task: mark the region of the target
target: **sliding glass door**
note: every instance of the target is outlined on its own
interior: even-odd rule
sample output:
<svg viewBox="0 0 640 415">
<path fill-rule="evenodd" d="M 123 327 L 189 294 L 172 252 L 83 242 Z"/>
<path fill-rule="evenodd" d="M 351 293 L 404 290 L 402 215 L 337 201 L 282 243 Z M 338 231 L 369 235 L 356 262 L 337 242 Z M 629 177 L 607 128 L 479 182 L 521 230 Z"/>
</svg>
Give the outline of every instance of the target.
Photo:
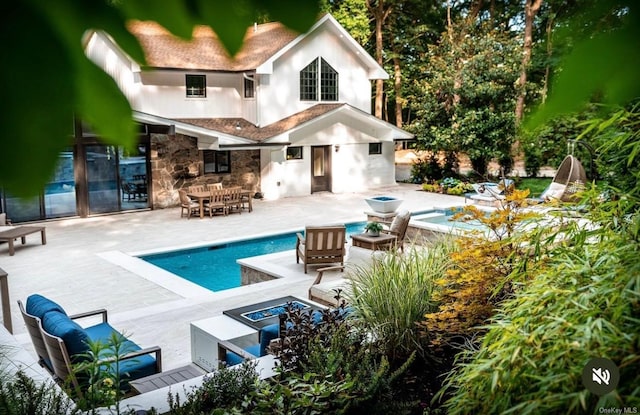
<svg viewBox="0 0 640 415">
<path fill-rule="evenodd" d="M 39 194 L 29 198 L 19 198 L 9 194 L 4 194 L 4 210 L 14 223 L 71 216 L 76 215 L 76 192 L 74 172 L 74 161 L 72 148 L 69 148 L 59 154 L 58 162 L 51 177 Z"/>
</svg>

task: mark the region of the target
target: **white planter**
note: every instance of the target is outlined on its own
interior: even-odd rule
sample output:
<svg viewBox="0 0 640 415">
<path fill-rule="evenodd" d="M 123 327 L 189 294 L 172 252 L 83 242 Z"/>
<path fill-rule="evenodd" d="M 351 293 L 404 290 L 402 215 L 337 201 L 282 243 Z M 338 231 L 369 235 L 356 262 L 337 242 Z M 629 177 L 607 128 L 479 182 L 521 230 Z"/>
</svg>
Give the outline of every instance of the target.
<svg viewBox="0 0 640 415">
<path fill-rule="evenodd" d="M 395 211 L 402 203 L 404 200 L 389 196 L 375 196 L 377 197 L 367 198 L 365 200 L 374 212 L 383 213 L 391 213 Z"/>
</svg>

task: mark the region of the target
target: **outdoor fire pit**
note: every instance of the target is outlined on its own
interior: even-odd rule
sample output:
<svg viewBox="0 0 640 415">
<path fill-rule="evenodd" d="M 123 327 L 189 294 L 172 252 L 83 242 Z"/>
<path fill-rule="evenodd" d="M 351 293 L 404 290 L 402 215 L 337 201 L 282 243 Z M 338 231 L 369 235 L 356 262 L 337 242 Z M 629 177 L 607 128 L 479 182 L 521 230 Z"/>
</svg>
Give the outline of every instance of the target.
<svg viewBox="0 0 640 415">
<path fill-rule="evenodd" d="M 383 213 L 390 213 L 395 212 L 398 207 L 402 204 L 403 200 L 394 197 L 388 196 L 375 196 L 377 197 L 367 198 L 365 200 L 374 212 Z"/>
<path fill-rule="evenodd" d="M 287 312 L 287 306 L 289 303 L 294 310 L 302 309 L 312 311 L 326 308 L 314 303 L 309 303 L 299 298 L 292 296 L 286 296 L 238 308 L 223 311 L 223 314 L 228 316 L 254 329 L 259 330 L 268 325 L 278 323 L 279 319 L 279 315 Z"/>
</svg>

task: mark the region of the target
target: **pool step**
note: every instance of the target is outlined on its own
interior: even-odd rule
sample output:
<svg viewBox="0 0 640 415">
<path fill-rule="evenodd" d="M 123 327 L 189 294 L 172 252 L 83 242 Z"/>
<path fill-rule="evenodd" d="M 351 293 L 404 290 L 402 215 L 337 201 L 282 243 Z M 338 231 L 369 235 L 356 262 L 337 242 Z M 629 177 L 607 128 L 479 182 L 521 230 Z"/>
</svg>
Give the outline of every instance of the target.
<svg viewBox="0 0 640 415">
<path fill-rule="evenodd" d="M 421 215 L 420 214 L 420 219 L 424 219 L 441 218 L 447 217 L 446 216 L 444 213 L 440 212 L 430 212 L 432 213 L 428 213 Z"/>
</svg>

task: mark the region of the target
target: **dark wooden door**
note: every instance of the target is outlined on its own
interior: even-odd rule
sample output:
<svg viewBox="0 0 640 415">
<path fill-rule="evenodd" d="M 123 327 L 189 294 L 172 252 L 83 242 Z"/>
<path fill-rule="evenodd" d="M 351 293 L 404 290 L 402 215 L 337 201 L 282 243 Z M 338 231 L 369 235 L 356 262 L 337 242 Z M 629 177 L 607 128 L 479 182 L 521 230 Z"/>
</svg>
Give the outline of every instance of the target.
<svg viewBox="0 0 640 415">
<path fill-rule="evenodd" d="M 331 185 L 332 181 L 331 174 L 331 146 L 312 146 L 311 149 L 312 154 L 311 161 L 311 193 L 325 191 L 331 191 Z"/>
</svg>

